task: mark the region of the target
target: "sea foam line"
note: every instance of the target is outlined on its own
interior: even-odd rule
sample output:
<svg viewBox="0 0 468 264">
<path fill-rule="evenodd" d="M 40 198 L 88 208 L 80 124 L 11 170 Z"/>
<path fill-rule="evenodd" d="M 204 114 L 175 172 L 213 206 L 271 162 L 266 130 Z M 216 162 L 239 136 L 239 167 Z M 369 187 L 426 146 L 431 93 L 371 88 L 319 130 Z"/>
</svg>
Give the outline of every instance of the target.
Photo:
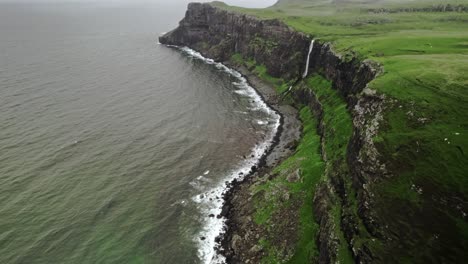
<svg viewBox="0 0 468 264">
<path fill-rule="evenodd" d="M 217 186 L 201 194 L 195 196 L 191 199 L 199 205 L 204 222 L 204 225 L 199 235 L 193 239 L 198 245 L 198 255 L 202 262 L 206 264 L 218 264 L 225 263 L 225 258 L 216 253 L 215 247 L 221 247 L 215 241 L 216 237 L 222 233 L 224 229 L 226 220 L 224 217 L 218 218 L 221 213 L 224 202 L 222 198 L 224 193 L 228 190 L 228 184 L 234 180 L 242 180 L 251 170 L 252 166 L 257 166 L 261 158 L 271 147 L 280 125 L 280 116 L 275 110 L 271 109 L 268 105 L 252 86 L 250 86 L 247 80 L 242 74 L 235 70 L 229 68 L 223 64 L 205 57 L 201 54 L 187 47 L 171 46 L 177 48 L 192 57 L 199 59 L 220 69 L 238 79 L 238 82 L 235 83 L 236 87 L 245 91 L 242 95 L 250 97 L 255 104 L 255 110 L 261 110 L 265 112 L 272 118 L 272 122 L 269 122 L 271 128 L 264 141 L 254 147 L 250 156 L 246 159 L 235 169 L 230 172 L 221 180 Z"/>
</svg>

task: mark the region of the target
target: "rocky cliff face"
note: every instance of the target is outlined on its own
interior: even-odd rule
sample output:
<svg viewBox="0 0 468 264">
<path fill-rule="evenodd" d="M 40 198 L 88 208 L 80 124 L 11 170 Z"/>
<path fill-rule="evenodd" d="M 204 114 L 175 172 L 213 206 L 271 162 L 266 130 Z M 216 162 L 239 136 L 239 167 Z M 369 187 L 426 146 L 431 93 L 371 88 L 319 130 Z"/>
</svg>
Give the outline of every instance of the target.
<svg viewBox="0 0 468 264">
<path fill-rule="evenodd" d="M 340 170 L 342 164 L 333 164 L 327 172 L 328 181 L 318 188 L 314 202 L 316 219 L 320 226 L 318 241 L 320 252 L 319 259 L 321 263 L 336 262 L 340 242 L 337 238 L 336 230 L 342 230 L 347 241 L 347 245 L 356 261 L 365 263 L 374 261 L 377 257 L 364 243 L 355 244 L 361 234 L 357 225 L 362 222 L 373 239 L 386 239 L 372 210 L 372 194 L 370 186 L 375 181 L 386 174 L 385 165 L 379 158 L 379 154 L 372 141 L 378 130 L 385 99 L 365 86 L 379 74 L 379 66 L 370 61 L 362 62 L 356 59 L 346 60 L 334 52 L 329 44 L 315 41 L 309 64 L 309 73 L 319 73 L 330 81 L 346 101 L 353 120 L 354 130 L 349 142 L 347 157 L 343 157 L 342 163 L 346 163 L 347 171 Z M 246 15 L 227 11 L 214 7 L 209 4 L 190 3 L 185 18 L 181 21 L 179 27 L 159 38 L 161 43 L 182 46 L 188 46 L 217 61 L 228 61 L 235 53 L 254 60 L 259 64 L 265 65 L 269 75 L 287 80 L 300 80 L 305 65 L 311 37 L 295 31 L 280 21 L 276 20 L 262 20 Z M 292 92 L 296 102 L 309 106 L 320 121 L 323 111 L 319 101 L 310 89 L 298 87 Z M 340 226 L 336 226 L 336 220 L 330 211 L 332 206 L 341 206 Z M 357 202 L 357 210 L 352 209 L 353 204 L 348 199 L 352 195 Z M 322 135 L 326 127 L 321 121 L 318 130 Z M 323 147 L 322 154 L 325 161 L 326 154 Z M 347 185 L 351 185 L 351 191 Z"/>
<path fill-rule="evenodd" d="M 299 75 L 304 66 L 304 59 L 310 41 L 305 34 L 298 33 L 277 20 L 259 20 L 251 16 L 229 12 L 212 6 L 208 4 L 190 3 L 185 17 L 180 23 L 178 28 L 159 39 L 163 43 L 184 46 L 188 46 L 200 52 L 205 56 L 218 61 L 228 61 L 234 53 L 238 53 L 247 58 L 251 58 L 265 65 L 270 75 L 289 79 Z"/>
</svg>

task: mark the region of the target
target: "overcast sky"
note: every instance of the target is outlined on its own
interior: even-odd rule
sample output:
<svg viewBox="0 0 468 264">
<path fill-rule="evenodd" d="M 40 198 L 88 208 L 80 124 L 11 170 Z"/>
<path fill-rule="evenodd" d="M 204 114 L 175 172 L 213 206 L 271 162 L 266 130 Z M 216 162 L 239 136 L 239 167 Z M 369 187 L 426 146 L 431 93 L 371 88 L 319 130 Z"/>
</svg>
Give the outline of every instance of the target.
<svg viewBox="0 0 468 264">
<path fill-rule="evenodd" d="M 107 3 L 117 4 L 126 3 L 135 3 L 140 2 L 149 3 L 162 4 L 175 5 L 186 4 L 190 2 L 210 2 L 213 0 L 0 0 L 0 2 L 11 2 L 16 3 L 20 2 L 25 3 L 29 2 L 33 3 L 48 2 L 48 3 L 53 2 L 63 3 L 82 2 L 90 2 L 94 3 L 98 2 Z M 222 2 L 232 5 L 248 7 L 267 7 L 272 5 L 278 0 L 225 0 Z"/>
</svg>

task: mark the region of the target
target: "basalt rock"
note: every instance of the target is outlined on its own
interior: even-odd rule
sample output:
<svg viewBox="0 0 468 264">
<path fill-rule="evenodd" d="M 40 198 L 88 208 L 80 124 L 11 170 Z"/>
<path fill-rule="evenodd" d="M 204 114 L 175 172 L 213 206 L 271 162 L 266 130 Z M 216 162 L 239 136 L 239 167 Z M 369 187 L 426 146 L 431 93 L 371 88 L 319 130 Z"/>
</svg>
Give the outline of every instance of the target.
<svg viewBox="0 0 468 264">
<path fill-rule="evenodd" d="M 320 251 L 319 263 L 336 263 L 340 241 L 336 230 L 342 230 L 346 239 L 347 245 L 357 262 L 369 263 L 378 258 L 366 245 L 355 246 L 354 243 L 359 237 L 357 222 L 362 221 L 373 238 L 385 241 L 384 232 L 372 208 L 372 184 L 382 178 L 389 176 L 384 163 L 380 159 L 379 153 L 372 140 L 378 131 L 385 105 L 385 98 L 366 87 L 381 71 L 381 67 L 371 61 L 361 61 L 353 56 L 342 56 L 334 51 L 329 43 L 315 41 L 309 64 L 309 74 L 319 73 L 331 81 L 333 86 L 346 101 L 353 120 L 354 130 L 348 146 L 347 157 L 343 157 L 342 163 L 347 165 L 348 171 L 341 170 L 343 164 L 334 164 L 327 169 L 326 175 L 328 179 L 318 187 L 314 200 L 314 214 L 320 226 L 317 242 Z M 164 44 L 187 46 L 217 61 L 229 61 L 233 55 L 239 54 L 245 59 L 252 59 L 257 63 L 265 66 L 269 75 L 287 80 L 300 80 L 304 69 L 312 37 L 296 31 L 279 20 L 262 20 L 248 15 L 224 10 L 208 4 L 190 3 L 184 18 L 176 29 L 160 37 L 160 42 Z M 319 121 L 318 132 L 322 137 L 322 158 L 327 163 L 327 156 L 323 137 L 326 127 L 322 121 L 323 109 L 316 95 L 306 87 L 296 87 L 291 94 L 297 104 L 308 105 Z M 358 205 L 358 212 L 350 211 L 349 192 L 345 187 L 346 180 L 351 181 Z M 334 205 L 342 207 L 339 227 L 334 219 L 331 210 Z M 237 254 L 239 238 L 228 235 L 233 251 Z M 229 258 L 236 259 L 235 255 Z"/>
<path fill-rule="evenodd" d="M 214 7 L 209 4 L 191 3 L 188 7 L 185 17 L 179 24 L 178 28 L 160 37 L 160 42 L 164 44 L 187 46 L 200 52 L 205 56 L 218 61 L 227 61 L 236 53 L 240 54 L 245 58 L 250 58 L 265 65 L 270 75 L 287 79 L 291 79 L 302 71 L 304 66 L 304 60 L 310 40 L 303 34 L 295 31 L 278 20 L 260 20 L 251 16 L 227 11 Z"/>
</svg>

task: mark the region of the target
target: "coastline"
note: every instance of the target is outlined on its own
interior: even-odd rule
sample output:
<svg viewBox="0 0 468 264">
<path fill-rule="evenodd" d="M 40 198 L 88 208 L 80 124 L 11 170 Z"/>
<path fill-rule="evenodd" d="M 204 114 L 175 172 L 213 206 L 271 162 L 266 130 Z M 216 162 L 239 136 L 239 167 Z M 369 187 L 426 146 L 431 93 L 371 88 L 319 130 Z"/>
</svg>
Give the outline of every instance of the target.
<svg viewBox="0 0 468 264">
<path fill-rule="evenodd" d="M 211 64 L 240 80 L 249 88 L 253 89 L 256 97 L 261 100 L 259 104 L 279 117 L 270 139 L 267 139 L 253 148 L 251 157 L 246 159 L 245 164 L 233 172 L 229 173 L 224 184 L 214 189 L 209 193 L 201 194 L 192 199 L 198 203 L 203 203 L 203 199 L 208 200 L 210 196 L 221 197 L 222 202 L 218 209 L 218 204 L 211 204 L 201 212 L 206 216 L 206 228 L 200 237 L 194 238 L 199 242 L 205 242 L 199 245 L 200 258 L 203 263 L 231 263 L 231 257 L 227 250 L 231 239 L 239 229 L 235 212 L 238 208 L 234 206 L 233 201 L 239 190 L 248 188 L 262 176 L 278 165 L 292 154 L 298 141 L 301 137 L 302 126 L 297 109 L 290 105 L 282 102 L 281 97 L 275 90 L 273 86 L 267 83 L 249 71 L 246 67 L 233 64 L 229 62 L 217 62 L 190 48 L 171 45 L 165 46 L 175 48 L 191 56 L 202 60 L 206 63 Z M 243 202 L 247 203 L 250 201 L 246 198 Z"/>
<path fill-rule="evenodd" d="M 252 217 L 249 213 L 252 208 L 250 188 L 260 182 L 271 180 L 274 176 L 268 174 L 284 160 L 293 154 L 298 143 L 302 135 L 302 124 L 299 118 L 299 111 L 291 105 L 283 103 L 280 96 L 271 85 L 262 80 L 257 76 L 249 71 L 246 67 L 227 63 L 223 64 L 240 72 L 269 106 L 280 114 L 281 118 L 280 126 L 275 136 L 274 141 L 270 147 L 259 160 L 257 169 L 253 170 L 241 180 L 236 179 L 230 183 L 229 187 L 223 195 L 224 204 L 222 211 L 222 216 L 226 218 L 225 229 L 215 240 L 219 244 L 216 250 L 220 254 L 226 259 L 226 263 L 241 263 L 245 261 L 259 261 L 262 254 L 261 249 L 257 248 L 259 238 L 262 238 L 262 230 L 258 229 L 253 222 Z M 245 237 L 245 234 L 253 239 L 239 241 L 239 237 Z M 239 259 L 241 251 L 243 260 Z M 240 236 L 239 233 L 244 233 L 244 236 Z M 243 245 L 238 245 L 241 241 Z"/>
<path fill-rule="evenodd" d="M 448 31 L 455 33 L 452 37 L 461 36 L 461 31 L 453 26 L 455 22 L 443 5 L 417 9 L 401 7 L 381 16 L 392 16 L 393 25 L 373 22 L 379 15 L 370 8 L 368 14 L 357 4 L 342 12 L 337 20 L 333 12 L 313 20 L 302 11 L 306 6 L 285 1 L 276 8 L 265 10 L 241 9 L 221 3 L 190 3 L 179 27 L 159 38 L 162 43 L 189 46 L 218 61 L 230 61 L 246 66 L 263 78 L 279 84 L 283 90 L 303 73 L 311 73 L 308 79 L 299 82 L 291 94 L 294 104 L 306 106 L 300 112 L 304 128 L 303 138 L 291 158 L 270 172 L 266 161 L 274 159 L 273 149 L 266 153 L 259 169 L 243 181 L 235 181 L 224 197 L 223 215 L 228 218 L 225 235 L 217 238 L 221 245 L 218 250 L 230 263 L 317 262 L 356 262 L 371 263 L 385 260 L 397 262 L 403 259 L 452 261 L 465 258 L 467 226 L 462 224 L 466 215 L 458 201 L 450 203 L 454 193 L 466 194 L 463 183 L 466 164 L 461 150 L 466 142 L 457 140 L 456 150 L 449 134 L 457 134 L 463 121 L 463 59 L 454 60 L 464 47 L 450 45 L 456 40 L 441 32 Z M 288 188 L 301 185 L 304 196 L 291 197 Z M 412 49 L 398 49 L 407 32 L 413 33 L 414 41 L 402 43 Z M 426 222 L 427 216 L 454 227 L 449 229 Z M 376 28 L 386 28 L 399 33 L 390 35 L 374 34 Z M 337 11 L 336 7 L 323 2 L 316 11 Z M 420 46 L 429 38 L 441 38 L 435 50 L 431 44 Z M 433 35 L 422 29 L 431 24 L 440 29 Z M 359 17 L 355 23 L 339 23 L 355 18 L 357 13 L 364 16 L 364 24 Z M 435 241 L 428 246 L 423 242 L 429 238 L 433 239 L 436 232 Z M 335 36 L 330 36 L 328 27 L 340 32 Z M 299 216 L 291 207 L 304 210 Z M 448 70 L 441 71 L 439 65 L 445 65 Z M 440 138 L 441 130 L 448 136 Z M 418 12 L 418 16 L 412 16 L 409 12 Z M 306 171 L 308 177 L 299 177 Z M 301 208 L 297 202 L 308 206 Z M 447 159 L 440 159 L 441 152 Z M 291 234 L 297 232 L 297 239 Z"/>
</svg>

